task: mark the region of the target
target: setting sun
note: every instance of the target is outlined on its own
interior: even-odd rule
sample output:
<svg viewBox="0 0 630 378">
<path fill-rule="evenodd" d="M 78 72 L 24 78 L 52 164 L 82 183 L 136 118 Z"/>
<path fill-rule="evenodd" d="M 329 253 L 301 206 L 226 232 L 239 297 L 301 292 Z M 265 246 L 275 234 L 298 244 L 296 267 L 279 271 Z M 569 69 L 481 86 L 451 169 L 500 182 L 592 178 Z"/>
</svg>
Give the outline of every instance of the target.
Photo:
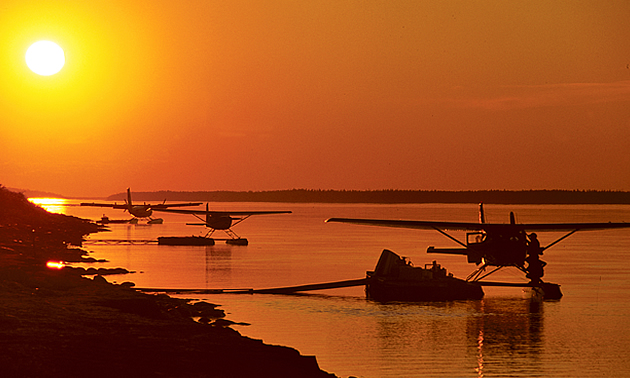
<svg viewBox="0 0 630 378">
<path fill-rule="evenodd" d="M 28 198 L 29 201 L 41 207 L 47 211 L 53 213 L 66 214 L 66 206 L 68 205 L 68 201 L 64 199 L 56 198 Z"/>
<path fill-rule="evenodd" d="M 25 56 L 27 66 L 35 73 L 44 76 L 49 76 L 57 73 L 61 70 L 65 63 L 65 55 L 63 49 L 54 42 L 42 40 L 34 43 L 28 49 Z"/>
</svg>

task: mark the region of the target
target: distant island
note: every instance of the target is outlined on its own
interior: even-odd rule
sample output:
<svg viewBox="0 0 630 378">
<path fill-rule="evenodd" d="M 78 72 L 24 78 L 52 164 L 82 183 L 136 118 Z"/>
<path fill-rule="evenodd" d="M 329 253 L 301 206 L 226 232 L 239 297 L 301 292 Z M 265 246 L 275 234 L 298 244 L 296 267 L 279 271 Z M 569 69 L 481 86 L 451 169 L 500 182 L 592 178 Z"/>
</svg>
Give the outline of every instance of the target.
<svg viewBox="0 0 630 378">
<path fill-rule="evenodd" d="M 570 190 L 533 190 L 519 191 L 497 190 L 462 191 L 390 190 L 326 190 L 292 189 L 290 190 L 260 191 L 172 191 L 132 192 L 133 200 L 144 201 L 192 201 L 215 202 L 266 202 L 289 203 L 362 203 L 385 204 L 438 203 L 472 203 L 505 204 L 630 204 L 630 192 L 622 191 Z M 127 193 L 119 193 L 106 198 L 111 201 L 124 201 Z"/>
</svg>

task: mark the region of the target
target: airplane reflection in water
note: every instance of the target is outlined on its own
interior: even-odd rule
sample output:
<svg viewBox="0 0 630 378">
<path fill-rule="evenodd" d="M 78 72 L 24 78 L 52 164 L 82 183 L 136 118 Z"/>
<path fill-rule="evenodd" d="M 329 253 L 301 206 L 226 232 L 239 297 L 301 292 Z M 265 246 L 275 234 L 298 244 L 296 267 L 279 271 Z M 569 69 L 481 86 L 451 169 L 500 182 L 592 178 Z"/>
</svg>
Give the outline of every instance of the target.
<svg viewBox="0 0 630 378">
<path fill-rule="evenodd" d="M 532 373 L 540 371 L 540 367 L 544 345 L 543 340 L 543 308 L 544 304 L 539 301 L 533 300 L 523 301 L 518 299 L 502 298 L 483 299 L 478 302 L 472 302 L 480 316 L 468 316 L 467 321 L 468 335 L 471 345 L 477 345 L 477 364 L 476 371 L 479 377 L 492 373 L 487 366 L 486 360 L 491 357 L 503 354 L 507 351 L 514 355 L 512 362 L 517 364 L 522 362 L 524 370 L 528 370 Z M 516 361 L 521 358 L 523 362 Z"/>
<path fill-rule="evenodd" d="M 545 350 L 544 333 L 544 306 L 550 303 L 506 297 L 492 297 L 473 301 L 441 302 L 427 302 L 408 304 L 395 303 L 378 305 L 378 310 L 383 313 L 377 319 L 375 336 L 381 353 L 385 354 L 393 350 L 398 358 L 412 361 L 408 371 L 400 372 L 400 376 L 418 376 L 418 366 L 422 366 L 423 374 L 427 376 L 463 376 L 456 366 L 465 365 L 469 372 L 466 376 L 492 376 L 517 368 L 519 373 L 513 376 L 535 376 L 541 371 L 549 352 Z M 455 350 L 461 351 L 464 347 L 463 353 L 446 357 Z M 448 358 L 456 360 L 450 366 Z M 421 357 L 416 353 L 422 349 Z"/>
</svg>

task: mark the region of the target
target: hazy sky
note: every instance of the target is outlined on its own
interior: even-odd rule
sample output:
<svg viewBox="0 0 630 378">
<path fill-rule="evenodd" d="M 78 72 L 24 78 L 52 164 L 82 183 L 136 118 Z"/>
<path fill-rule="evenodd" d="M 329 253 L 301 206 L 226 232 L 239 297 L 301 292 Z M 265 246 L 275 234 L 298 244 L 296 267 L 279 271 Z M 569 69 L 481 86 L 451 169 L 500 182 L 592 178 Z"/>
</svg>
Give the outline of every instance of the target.
<svg viewBox="0 0 630 378">
<path fill-rule="evenodd" d="M 630 3 L 626 1 L 391 1 L 292 1 L 21 1 L 4 1 L 0 10 L 0 185 L 50 191 L 72 196 L 102 196 L 126 190 L 265 190 L 298 188 L 323 189 L 590 189 L 630 190 Z M 58 74 L 46 77 L 30 72 L 23 57 L 28 47 L 37 40 L 53 40 L 65 50 L 66 64 Z"/>
</svg>

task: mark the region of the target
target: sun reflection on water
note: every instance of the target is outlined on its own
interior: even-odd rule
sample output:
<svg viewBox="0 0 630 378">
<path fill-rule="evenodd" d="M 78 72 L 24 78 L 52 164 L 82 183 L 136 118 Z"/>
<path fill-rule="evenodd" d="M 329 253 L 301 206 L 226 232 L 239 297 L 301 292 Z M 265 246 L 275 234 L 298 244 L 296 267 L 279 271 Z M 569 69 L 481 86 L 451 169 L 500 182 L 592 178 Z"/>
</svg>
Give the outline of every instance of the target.
<svg viewBox="0 0 630 378">
<path fill-rule="evenodd" d="M 484 344 L 484 334 L 482 329 L 479 330 L 479 335 L 477 341 L 478 346 L 477 347 L 479 353 L 477 358 L 478 366 L 475 370 L 477 371 L 478 375 L 479 378 L 482 378 L 484 375 L 483 369 L 484 367 L 483 344 Z"/>
<path fill-rule="evenodd" d="M 62 261 L 48 261 L 46 264 L 46 266 L 50 269 L 55 269 L 59 270 L 64 268 L 65 267 L 65 263 Z"/>
<path fill-rule="evenodd" d="M 66 207 L 68 203 L 68 200 L 59 198 L 28 198 L 29 201 L 41 207 L 47 211 L 53 213 L 66 214 Z"/>
</svg>

